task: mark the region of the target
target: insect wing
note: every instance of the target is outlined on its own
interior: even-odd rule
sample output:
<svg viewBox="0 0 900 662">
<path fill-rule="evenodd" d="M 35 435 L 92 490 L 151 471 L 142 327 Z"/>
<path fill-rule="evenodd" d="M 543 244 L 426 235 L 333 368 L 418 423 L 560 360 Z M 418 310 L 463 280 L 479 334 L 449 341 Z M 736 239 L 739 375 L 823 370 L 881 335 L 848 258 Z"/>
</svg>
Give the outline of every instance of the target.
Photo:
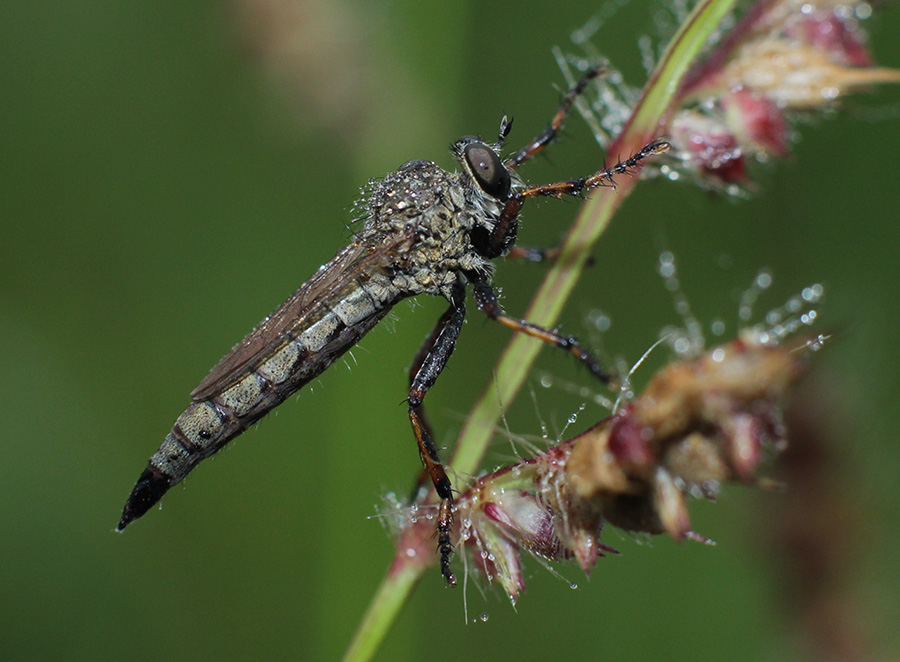
<svg viewBox="0 0 900 662">
<path fill-rule="evenodd" d="M 393 233 L 385 233 L 378 237 L 358 237 L 304 283 L 284 302 L 261 322 L 224 356 L 192 392 L 191 397 L 196 401 L 210 397 L 239 380 L 248 370 L 265 359 L 286 340 L 290 332 L 302 326 L 308 315 L 324 300 L 329 299 L 359 275 L 371 269 L 386 266 L 395 262 L 413 237 L 411 231 L 400 231 Z"/>
</svg>

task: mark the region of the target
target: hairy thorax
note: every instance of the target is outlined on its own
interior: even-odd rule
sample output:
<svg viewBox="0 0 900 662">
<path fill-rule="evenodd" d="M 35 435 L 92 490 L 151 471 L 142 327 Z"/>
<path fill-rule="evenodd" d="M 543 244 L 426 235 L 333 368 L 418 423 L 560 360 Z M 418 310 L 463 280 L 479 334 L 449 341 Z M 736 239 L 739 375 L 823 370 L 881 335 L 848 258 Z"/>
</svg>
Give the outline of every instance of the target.
<svg viewBox="0 0 900 662">
<path fill-rule="evenodd" d="M 365 206 L 365 232 L 408 238 L 401 258 L 392 265 L 390 278 L 393 286 L 408 296 L 425 293 L 449 297 L 450 290 L 465 272 L 490 273 L 492 264 L 475 250 L 470 234 L 476 226 L 493 227 L 499 217 L 500 205 L 477 189 L 464 174 L 450 173 L 429 161 L 410 161 L 383 179 L 372 184 Z"/>
</svg>

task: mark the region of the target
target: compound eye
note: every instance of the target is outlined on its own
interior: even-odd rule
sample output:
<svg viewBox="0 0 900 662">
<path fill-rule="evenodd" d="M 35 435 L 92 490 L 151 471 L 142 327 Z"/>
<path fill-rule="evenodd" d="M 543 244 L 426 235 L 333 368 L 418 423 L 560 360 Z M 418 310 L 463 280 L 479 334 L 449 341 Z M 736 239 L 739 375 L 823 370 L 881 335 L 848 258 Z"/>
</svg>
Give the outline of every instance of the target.
<svg viewBox="0 0 900 662">
<path fill-rule="evenodd" d="M 473 143 L 466 146 L 464 153 L 466 161 L 477 182 L 484 192 L 493 197 L 504 201 L 508 196 L 510 188 L 510 177 L 509 173 L 500 160 L 499 156 L 491 149 L 482 143 Z"/>
</svg>

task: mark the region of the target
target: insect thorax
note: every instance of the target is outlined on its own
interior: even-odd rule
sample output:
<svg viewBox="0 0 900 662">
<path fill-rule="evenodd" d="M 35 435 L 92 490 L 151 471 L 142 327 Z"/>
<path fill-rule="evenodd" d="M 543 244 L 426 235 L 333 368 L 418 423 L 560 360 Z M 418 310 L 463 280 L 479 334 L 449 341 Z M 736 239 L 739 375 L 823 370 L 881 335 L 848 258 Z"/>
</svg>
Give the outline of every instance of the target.
<svg viewBox="0 0 900 662">
<path fill-rule="evenodd" d="M 451 289 L 465 271 L 491 272 L 491 263 L 476 251 L 471 238 L 471 231 L 479 225 L 489 228 L 496 224 L 502 207 L 500 202 L 486 195 L 464 175 L 448 172 L 429 161 L 410 161 L 397 170 L 371 185 L 365 206 L 365 231 L 381 235 L 406 236 L 409 241 L 399 253 L 393 267 L 393 285 L 407 295 L 426 293 L 448 297 Z"/>
</svg>

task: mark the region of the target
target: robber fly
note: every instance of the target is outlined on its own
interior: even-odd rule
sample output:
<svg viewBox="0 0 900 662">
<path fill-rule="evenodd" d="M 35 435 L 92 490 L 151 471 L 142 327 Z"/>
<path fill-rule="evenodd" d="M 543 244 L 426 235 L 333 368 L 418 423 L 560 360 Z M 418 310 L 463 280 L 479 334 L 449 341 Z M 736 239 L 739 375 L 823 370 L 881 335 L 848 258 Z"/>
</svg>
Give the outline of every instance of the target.
<svg viewBox="0 0 900 662">
<path fill-rule="evenodd" d="M 401 300 L 424 293 L 444 297 L 450 304 L 412 363 L 408 396 L 409 414 L 421 458 L 440 500 L 437 531 L 442 573 L 450 585 L 455 582 L 450 566 L 453 495 L 423 412 L 423 398 L 439 376 L 455 346 L 464 319 L 466 286 L 472 284 L 476 305 L 491 319 L 568 351 L 604 381 L 607 375 L 575 339 L 505 315 L 491 286 L 492 259 L 509 254 L 516 242 L 520 208 L 528 197 L 576 195 L 599 186 L 612 184 L 614 175 L 631 172 L 642 159 L 669 149 L 665 141 L 650 143 L 628 159 L 585 178 L 527 188 L 514 170 L 554 140 L 575 99 L 603 69 L 589 71 L 564 97 L 551 124 L 526 147 L 503 161 L 498 153 L 512 126 L 504 116 L 496 145 L 471 136 L 461 138 L 451 146 L 462 172 L 447 172 L 430 161 L 412 160 L 369 187 L 362 205 L 362 228 L 348 245 L 318 271 L 228 353 L 191 393 L 192 404 L 181 414 L 139 478 L 125 506 L 117 531 L 147 512 L 174 485 L 180 482 L 199 462 L 217 451 L 322 372 L 352 347 Z"/>
</svg>

